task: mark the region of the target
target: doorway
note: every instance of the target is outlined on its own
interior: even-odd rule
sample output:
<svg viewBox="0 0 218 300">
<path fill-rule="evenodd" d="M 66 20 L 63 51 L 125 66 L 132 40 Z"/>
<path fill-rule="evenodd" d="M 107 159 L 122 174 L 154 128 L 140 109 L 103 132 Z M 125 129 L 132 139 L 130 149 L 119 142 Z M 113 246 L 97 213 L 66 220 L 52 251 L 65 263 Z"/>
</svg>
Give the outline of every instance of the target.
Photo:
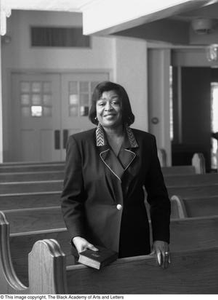
<svg viewBox="0 0 218 300">
<path fill-rule="evenodd" d="M 91 103 L 91 97 L 93 90 L 97 83 L 104 80 L 109 80 L 109 73 L 103 72 L 56 73 L 26 72 L 13 72 L 11 75 L 11 85 L 12 97 L 11 108 L 12 116 L 10 122 L 11 131 L 10 142 L 10 161 L 61 161 L 65 160 L 65 152 L 68 136 L 75 133 L 94 127 L 88 118 L 88 114 Z"/>
<path fill-rule="evenodd" d="M 211 159 L 211 166 L 212 170 L 217 170 L 218 168 L 217 156 L 218 146 L 218 82 L 211 82 L 211 120 L 212 136 L 212 140 Z"/>
<path fill-rule="evenodd" d="M 172 165 L 190 165 L 194 153 L 201 153 L 205 156 L 206 169 L 209 173 L 211 169 L 211 83 L 212 79 L 210 67 L 173 67 L 173 129 L 172 152 Z"/>
</svg>

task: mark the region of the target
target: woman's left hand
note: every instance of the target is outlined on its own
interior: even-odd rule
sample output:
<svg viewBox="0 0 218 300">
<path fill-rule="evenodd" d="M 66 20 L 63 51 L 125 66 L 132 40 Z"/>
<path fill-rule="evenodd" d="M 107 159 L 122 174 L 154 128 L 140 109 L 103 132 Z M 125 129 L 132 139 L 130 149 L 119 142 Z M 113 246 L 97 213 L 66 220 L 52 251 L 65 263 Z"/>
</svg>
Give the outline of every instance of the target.
<svg viewBox="0 0 218 300">
<path fill-rule="evenodd" d="M 170 255 L 169 244 L 167 242 L 161 241 L 154 241 L 153 245 L 153 249 L 152 254 L 153 252 L 156 256 L 157 261 L 159 266 L 160 266 L 165 269 L 166 268 L 169 266 L 170 262 Z"/>
</svg>

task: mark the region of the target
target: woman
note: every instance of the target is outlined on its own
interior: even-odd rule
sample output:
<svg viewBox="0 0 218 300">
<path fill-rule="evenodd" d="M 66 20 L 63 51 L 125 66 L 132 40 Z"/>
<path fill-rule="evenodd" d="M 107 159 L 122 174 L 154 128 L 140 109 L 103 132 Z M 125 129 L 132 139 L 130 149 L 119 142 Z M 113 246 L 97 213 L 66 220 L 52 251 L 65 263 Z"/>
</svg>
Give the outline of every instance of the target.
<svg viewBox="0 0 218 300">
<path fill-rule="evenodd" d="M 67 148 L 66 164 L 64 186 L 62 194 L 62 209 L 64 220 L 72 238 L 72 243 L 79 253 L 87 248 L 97 251 L 97 246 L 103 246 L 118 252 L 120 257 L 125 257 L 149 254 L 151 252 L 149 224 L 145 206 L 144 186 L 147 193 L 147 200 L 150 205 L 150 213 L 152 228 L 153 251 L 156 255 L 158 263 L 163 267 L 167 267 L 170 261 L 169 252 L 169 245 L 170 203 L 164 182 L 157 154 L 156 142 L 153 135 L 136 129 L 130 129 L 130 125 L 134 122 L 134 118 L 127 93 L 123 87 L 111 82 L 103 82 L 97 85 L 93 93 L 89 117 L 92 123 L 96 124 L 97 128 L 70 136 Z"/>
</svg>

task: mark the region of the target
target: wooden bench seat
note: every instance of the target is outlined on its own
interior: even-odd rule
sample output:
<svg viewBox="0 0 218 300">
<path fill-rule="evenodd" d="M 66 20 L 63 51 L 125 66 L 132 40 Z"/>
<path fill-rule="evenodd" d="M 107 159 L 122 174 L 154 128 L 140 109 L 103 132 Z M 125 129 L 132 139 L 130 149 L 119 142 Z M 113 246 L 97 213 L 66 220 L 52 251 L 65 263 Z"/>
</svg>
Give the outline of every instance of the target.
<svg viewBox="0 0 218 300">
<path fill-rule="evenodd" d="M 195 167 L 191 165 L 189 166 L 179 166 L 163 167 L 161 168 L 162 170 L 163 175 L 166 176 L 172 176 L 179 175 L 183 174 L 184 175 L 196 174 Z"/>
<path fill-rule="evenodd" d="M 164 160 L 161 155 L 160 151 L 158 151 L 159 156 L 159 160 L 161 165 L 164 176 L 184 175 L 197 174 L 202 174 L 206 172 L 205 161 L 205 159 L 202 153 L 195 153 L 192 158 L 191 165 L 171 166 L 166 166 L 166 161 L 164 164 Z"/>
<path fill-rule="evenodd" d="M 196 176 L 202 176 L 199 175 L 191 176 L 189 185 L 187 175 L 183 184 L 181 181 L 174 184 L 170 185 L 170 181 L 166 180 L 166 184 L 170 195 L 174 194 L 178 194 L 190 196 L 195 195 L 197 196 L 202 194 L 206 196 L 213 195 L 218 195 L 218 182 L 216 182 L 217 174 L 208 174 L 208 176 L 204 178 L 206 182 L 204 182 L 203 178 L 199 177 L 199 184 L 198 182 L 198 178 L 194 176 Z M 61 193 L 63 186 L 63 180 L 52 180 L 50 181 L 46 181 L 24 182 L 19 182 L 13 183 L 15 182 L 0 183 L 0 195 L 3 194 L 27 193 L 31 193 L 55 191 Z M 211 183 L 210 179 L 211 177 Z"/>
<path fill-rule="evenodd" d="M 50 166 L 57 165 L 62 165 L 65 163 L 62 161 L 13 161 L 11 162 L 6 162 L 0 163 L 0 168 L 2 168 L 14 166 L 42 166 L 46 165 Z"/>
<path fill-rule="evenodd" d="M 10 224 L 10 233 L 18 233 L 32 231 L 36 231 L 46 229 L 62 228 L 66 226 L 65 225 L 60 204 L 55 206 L 45 207 L 36 207 L 16 209 L 3 210 L 4 214 L 5 214 L 7 219 Z M 176 199 L 171 201 L 172 211 L 171 218 L 174 219 L 182 218 L 185 216 L 180 211 L 179 203 Z"/>
<path fill-rule="evenodd" d="M 0 263 L 7 266 L 10 265 L 7 260 L 11 259 L 17 275 L 24 284 L 28 286 L 27 267 L 27 254 L 30 252 L 33 245 L 37 240 L 44 239 L 55 239 L 58 241 L 67 257 L 67 262 L 71 264 L 74 258 L 70 254 L 70 244 L 69 242 L 70 238 L 66 228 L 60 228 L 19 233 L 10 233 L 9 228 L 9 224 L 3 212 L 0 212 L 0 233 L 1 237 L 0 252 L 5 255 L 0 255 L 4 261 Z M 170 247 L 172 251 L 179 251 L 195 249 L 200 249 L 218 246 L 218 216 L 213 216 L 215 217 L 186 219 L 180 220 L 171 220 L 171 242 Z M 0 291 L 5 286 L 4 279 L 2 284 L 1 281 L 2 275 L 0 273 Z M 3 257 L 8 253 L 9 257 Z M 8 284 L 6 289 L 9 289 Z"/>
<path fill-rule="evenodd" d="M 174 211 L 181 209 L 183 213 L 183 217 L 188 218 L 196 217 L 211 216 L 218 215 L 218 196 L 203 197 L 191 198 L 184 198 L 174 195 L 171 199 L 171 203 L 172 203 L 176 202 L 178 206 L 174 208 Z M 182 214 L 179 215 L 182 217 Z M 174 214 L 176 214 L 175 211 Z"/>
<path fill-rule="evenodd" d="M 59 192 L 43 192 L 41 193 L 14 194 L 12 195 L 0 195 L 0 206 L 2 211 L 14 210 L 23 209 L 43 208 L 56 207 L 61 205 L 60 194 Z M 176 196 L 171 198 L 171 219 L 198 216 L 205 216 L 214 214 L 218 214 L 217 209 L 216 200 L 218 197 L 214 196 L 215 197 L 207 197 L 213 202 L 207 202 L 207 207 L 208 208 L 204 209 L 205 204 L 202 200 L 206 198 L 200 198 L 201 204 L 195 208 L 199 211 L 197 211 L 189 214 L 188 215 L 181 197 Z M 146 207 L 149 214 L 149 205 L 150 204 L 146 203 Z M 194 208 L 189 208 L 193 210 Z M 197 202 L 197 199 L 194 200 Z"/>
<path fill-rule="evenodd" d="M 218 196 L 218 185 L 213 184 L 211 185 L 207 185 L 191 186 L 173 187 L 168 187 L 168 193 L 171 198 L 173 195 L 177 195 L 182 197 L 185 198 L 207 197 L 214 196 Z"/>
<path fill-rule="evenodd" d="M 156 261 L 154 256 L 150 255 L 120 259 L 109 265 L 99 271 L 80 265 L 66 265 L 65 255 L 58 243 L 54 239 L 36 241 L 29 255 L 28 263 L 29 267 L 29 287 L 24 291 L 29 294 L 93 294 L 184 294 L 218 294 L 218 288 L 217 282 L 218 272 L 218 247 L 175 252 L 171 253 L 172 264 L 168 269 L 164 270 L 156 265 Z"/>
<path fill-rule="evenodd" d="M 57 191 L 61 192 L 61 191 L 63 187 L 63 180 L 49 180 L 47 181 L 38 181 L 18 182 L 8 182 L 0 183 L 0 194 L 4 194 L 21 193 L 25 193 L 49 191 Z"/>
<path fill-rule="evenodd" d="M 19 209 L 15 209 L 7 210 L 3 211 L 10 225 L 10 233 L 18 233 L 25 232 L 42 230 L 58 228 L 64 228 L 65 226 L 60 206 L 54 206 L 52 207 L 43 207 L 33 208 Z"/>
<path fill-rule="evenodd" d="M 66 256 L 67 262 L 69 265 L 74 263 L 74 258 L 71 254 L 70 237 L 68 232 L 66 228 L 55 228 L 57 229 L 45 230 L 35 231 L 31 232 L 21 233 L 10 234 L 10 243 L 9 241 L 11 255 L 11 259 L 16 273 L 20 280 L 23 284 L 28 285 L 28 255 L 35 242 L 42 239 L 46 239 L 51 238 L 57 240 L 61 246 Z M 0 285 L 1 288 L 1 282 Z"/>
<path fill-rule="evenodd" d="M 187 181 L 186 176 L 189 175 L 191 180 L 194 184 L 205 180 L 209 182 L 209 179 L 207 175 L 211 175 L 210 178 L 213 182 L 217 183 L 216 178 L 218 175 L 215 173 L 211 174 L 209 173 L 201 174 L 196 174 L 193 166 L 175 166 L 171 167 L 166 167 L 162 168 L 163 176 L 164 174 L 166 184 L 170 186 L 172 185 L 176 185 L 177 183 L 185 185 Z M 15 182 L 41 181 L 60 180 L 64 180 L 64 171 L 63 170 L 59 171 L 46 171 L 24 172 L 0 173 L 0 183 Z M 198 175 L 195 180 L 195 175 Z"/>
<path fill-rule="evenodd" d="M 199 250 L 180 251 L 176 253 L 172 253 L 172 264 L 166 271 L 156 266 L 156 262 L 154 257 L 150 255 L 120 259 L 99 271 L 79 265 L 66 267 L 65 261 L 60 247 L 52 240 L 45 240 L 43 241 L 38 241 L 34 246 L 32 251 L 29 256 L 30 283 L 30 290 L 32 293 L 91 294 L 190 294 L 216 294 L 218 291 L 217 279 L 218 271 L 217 262 L 218 264 L 218 247 Z M 47 274 L 46 283 L 39 279 L 43 278 Z M 52 282 L 53 284 L 49 286 L 47 282 Z M 36 268 L 36 272 L 33 272 L 34 267 Z M 51 270 L 48 274 L 48 270 Z"/>
<path fill-rule="evenodd" d="M 41 171 L 37 171 L 33 172 L 26 172 L 6 173 L 0 173 L 0 183 L 5 182 L 13 182 L 32 181 L 38 181 L 59 180 L 63 180 L 64 176 L 64 171 L 47 171 L 39 172 Z"/>
<path fill-rule="evenodd" d="M 53 162 L 37 163 L 32 162 L 30 163 L 17 163 L 14 162 L 10 163 L 1 163 L 0 166 L 0 173 L 7 173 L 26 172 L 36 172 L 41 171 L 39 172 L 46 171 L 63 171 L 64 169 L 64 162 L 57 162 L 51 163 Z"/>
<path fill-rule="evenodd" d="M 52 192 L 47 192 L 27 193 L 3 194 L 2 196 L 0 193 L 0 206 L 1 210 L 20 209 L 24 208 L 45 207 L 57 206 L 60 205 L 60 192 L 54 192 L 56 191 Z"/>
<path fill-rule="evenodd" d="M 63 160 L 58 162 L 18 162 L 0 163 L 0 183 L 1 181 L 1 174 L 7 173 L 15 175 L 19 173 L 48 172 L 52 172 L 52 171 L 56 172 L 61 171 L 59 172 L 64 172 L 65 163 Z M 163 173 L 167 176 L 174 175 L 179 174 L 177 175 L 184 174 L 198 174 L 205 173 L 205 159 L 201 153 L 195 153 L 193 156 L 191 165 L 181 166 L 166 166 L 166 159 L 164 159 L 162 153 L 164 152 L 162 150 L 158 151 L 159 157 L 161 164 Z"/>
<path fill-rule="evenodd" d="M 203 174 L 198 174 L 184 175 L 166 176 L 164 180 L 167 187 L 171 187 L 188 186 L 194 186 L 213 185 L 218 185 L 218 173 L 207 173 Z"/>
</svg>

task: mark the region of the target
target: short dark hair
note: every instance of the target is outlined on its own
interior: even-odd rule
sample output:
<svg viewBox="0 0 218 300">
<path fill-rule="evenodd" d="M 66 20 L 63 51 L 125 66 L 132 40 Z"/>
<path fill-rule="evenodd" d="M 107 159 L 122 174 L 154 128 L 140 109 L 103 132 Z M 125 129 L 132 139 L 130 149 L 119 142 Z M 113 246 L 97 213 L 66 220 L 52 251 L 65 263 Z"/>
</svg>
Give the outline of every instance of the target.
<svg viewBox="0 0 218 300">
<path fill-rule="evenodd" d="M 130 125 L 134 123 L 135 117 L 132 111 L 129 98 L 127 93 L 125 89 L 120 85 L 109 81 L 106 81 L 99 83 L 95 88 L 92 95 L 92 100 L 91 107 L 89 113 L 89 118 L 92 123 L 97 125 L 98 124 L 98 120 L 96 118 L 96 103 L 101 97 L 104 92 L 111 91 L 115 91 L 118 95 L 121 101 L 122 105 L 122 115 L 123 123 Z"/>
</svg>

